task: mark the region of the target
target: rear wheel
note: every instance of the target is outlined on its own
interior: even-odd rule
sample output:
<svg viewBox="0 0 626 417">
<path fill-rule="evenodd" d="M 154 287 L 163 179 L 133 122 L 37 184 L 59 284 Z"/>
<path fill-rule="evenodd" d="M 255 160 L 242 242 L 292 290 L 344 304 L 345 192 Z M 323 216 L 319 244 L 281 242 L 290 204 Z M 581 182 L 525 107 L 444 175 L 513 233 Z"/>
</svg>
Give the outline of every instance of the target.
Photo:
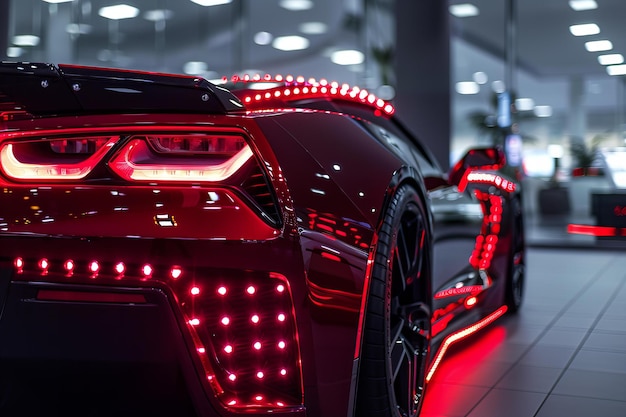
<svg viewBox="0 0 626 417">
<path fill-rule="evenodd" d="M 431 253 L 428 220 L 423 202 L 413 188 L 405 185 L 399 188 L 389 204 L 379 235 L 372 272 L 363 333 L 363 340 L 357 399 L 357 416 L 384 417 L 394 416 L 413 417 L 417 416 L 422 405 L 425 385 L 426 364 L 428 358 L 430 331 L 430 296 Z"/>
<path fill-rule="evenodd" d="M 509 259 L 508 273 L 505 297 L 505 302 L 510 313 L 515 313 L 520 309 L 523 299 L 525 275 L 525 242 L 522 205 L 519 198 L 515 198 L 511 200 L 512 221 L 511 236 L 511 245 Z"/>
</svg>

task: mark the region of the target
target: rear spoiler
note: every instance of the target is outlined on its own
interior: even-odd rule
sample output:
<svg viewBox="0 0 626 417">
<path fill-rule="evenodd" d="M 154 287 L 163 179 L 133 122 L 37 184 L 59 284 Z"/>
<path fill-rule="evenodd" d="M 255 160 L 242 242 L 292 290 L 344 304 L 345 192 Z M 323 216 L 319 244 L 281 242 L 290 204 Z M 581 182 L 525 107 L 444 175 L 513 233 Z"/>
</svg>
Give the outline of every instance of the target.
<svg viewBox="0 0 626 417">
<path fill-rule="evenodd" d="M 12 62 L 0 62 L 0 119 L 9 120 L 26 115 L 37 116 L 70 115 L 112 113 L 168 112 L 222 114 L 234 111 L 241 111 L 244 107 L 238 98 L 222 87 L 215 85 L 200 77 L 106 68 L 40 63 Z"/>
</svg>

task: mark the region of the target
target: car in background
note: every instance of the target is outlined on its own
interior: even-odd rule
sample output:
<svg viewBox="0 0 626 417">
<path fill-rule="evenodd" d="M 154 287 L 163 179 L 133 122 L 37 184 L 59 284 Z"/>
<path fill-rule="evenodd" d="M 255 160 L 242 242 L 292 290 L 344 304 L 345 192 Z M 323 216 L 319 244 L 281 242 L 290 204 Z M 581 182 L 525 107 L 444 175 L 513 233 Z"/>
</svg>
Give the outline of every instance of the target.
<svg viewBox="0 0 626 417">
<path fill-rule="evenodd" d="M 4 62 L 0 66 L 0 384 L 0 416 L 44 414 L 190 416 L 284 415 L 295 416 L 417 416 L 427 385 L 449 347 L 521 306 L 523 292 L 525 252 L 520 186 L 501 172 L 505 157 L 498 148 L 472 149 L 447 173 L 442 171 L 425 146 L 398 121 L 392 105 L 359 88 L 321 80 L 274 76 L 234 77 L 215 84 L 198 77 L 83 66 Z"/>
</svg>

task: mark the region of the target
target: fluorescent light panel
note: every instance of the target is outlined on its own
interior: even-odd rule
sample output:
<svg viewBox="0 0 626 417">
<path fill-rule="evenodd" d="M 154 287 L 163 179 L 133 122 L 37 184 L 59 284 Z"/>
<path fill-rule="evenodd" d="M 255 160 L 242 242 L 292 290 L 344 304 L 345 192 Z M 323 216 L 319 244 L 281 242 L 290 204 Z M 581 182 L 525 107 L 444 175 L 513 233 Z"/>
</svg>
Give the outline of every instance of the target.
<svg viewBox="0 0 626 417">
<path fill-rule="evenodd" d="M 135 18 L 139 13 L 139 9 L 135 7 L 125 4 L 118 4 L 115 5 L 103 7 L 99 9 L 98 14 L 102 17 L 112 20 L 119 20 L 124 19 Z"/>
<path fill-rule="evenodd" d="M 585 43 L 585 47 L 587 51 L 592 52 L 598 52 L 610 50 L 614 47 L 613 46 L 611 42 L 607 40 L 600 40 L 596 41 L 590 41 Z"/>
<path fill-rule="evenodd" d="M 455 4 L 449 6 L 449 12 L 456 17 L 460 18 L 477 16 L 479 13 L 479 9 L 475 5 L 468 3 L 464 3 L 462 4 Z"/>
<path fill-rule="evenodd" d="M 605 54 L 607 55 L 602 55 L 598 56 L 598 62 L 602 65 L 612 65 L 621 64 L 624 62 L 624 58 L 622 54 Z"/>
<path fill-rule="evenodd" d="M 606 68 L 608 74 L 613 76 L 626 75 L 626 65 L 611 65 L 606 67 Z"/>
<path fill-rule="evenodd" d="M 364 59 L 364 55 L 361 51 L 355 50 L 340 50 L 332 53 L 331 57 L 331 61 L 336 64 L 341 65 L 357 65 L 363 63 Z"/>
<path fill-rule="evenodd" d="M 570 25 L 569 29 L 573 36 L 586 36 L 598 34 L 600 33 L 600 29 L 598 25 L 594 23 L 588 23 L 584 24 Z"/>
<path fill-rule="evenodd" d="M 598 6 L 595 0 L 570 0 L 569 2 L 569 6 L 575 11 L 579 11 L 592 10 L 597 8 Z"/>
<path fill-rule="evenodd" d="M 470 95 L 477 94 L 480 90 L 480 85 L 473 81 L 463 81 L 461 82 L 457 82 L 455 86 L 457 93 L 464 95 Z"/>
<path fill-rule="evenodd" d="M 276 37 L 272 43 L 272 46 L 277 49 L 284 51 L 293 51 L 307 49 L 310 43 L 308 39 L 300 36 L 294 35 L 288 36 Z"/>
<path fill-rule="evenodd" d="M 291 11 L 299 11 L 308 10 L 313 7 L 313 2 L 310 0 L 281 0 L 279 5 L 284 8 Z"/>
<path fill-rule="evenodd" d="M 204 7 L 216 6 L 221 5 L 228 4 L 232 2 L 232 0 L 190 0 L 194 3 Z"/>
</svg>

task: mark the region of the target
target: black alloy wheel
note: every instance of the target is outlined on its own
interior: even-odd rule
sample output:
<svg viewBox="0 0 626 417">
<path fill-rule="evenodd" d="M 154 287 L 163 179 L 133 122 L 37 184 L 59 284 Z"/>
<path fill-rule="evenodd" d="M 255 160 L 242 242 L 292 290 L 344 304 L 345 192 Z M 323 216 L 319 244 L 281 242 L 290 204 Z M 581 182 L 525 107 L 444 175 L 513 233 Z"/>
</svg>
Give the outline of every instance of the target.
<svg viewBox="0 0 626 417">
<path fill-rule="evenodd" d="M 505 302 L 508 308 L 509 313 L 517 313 L 521 306 L 523 300 L 525 277 L 525 240 L 522 207 L 520 198 L 516 197 L 511 200 L 511 215 L 512 219 L 511 224 L 511 245 L 509 259 L 507 283 L 506 282 Z"/>
<path fill-rule="evenodd" d="M 423 401 L 429 349 L 431 312 L 430 307 L 431 251 L 430 231 L 424 205 L 414 188 L 405 185 L 398 188 L 386 211 L 378 238 L 371 278 L 364 325 L 361 360 L 357 398 L 357 416 L 384 417 L 398 416 L 415 417 L 419 414 Z"/>
</svg>

